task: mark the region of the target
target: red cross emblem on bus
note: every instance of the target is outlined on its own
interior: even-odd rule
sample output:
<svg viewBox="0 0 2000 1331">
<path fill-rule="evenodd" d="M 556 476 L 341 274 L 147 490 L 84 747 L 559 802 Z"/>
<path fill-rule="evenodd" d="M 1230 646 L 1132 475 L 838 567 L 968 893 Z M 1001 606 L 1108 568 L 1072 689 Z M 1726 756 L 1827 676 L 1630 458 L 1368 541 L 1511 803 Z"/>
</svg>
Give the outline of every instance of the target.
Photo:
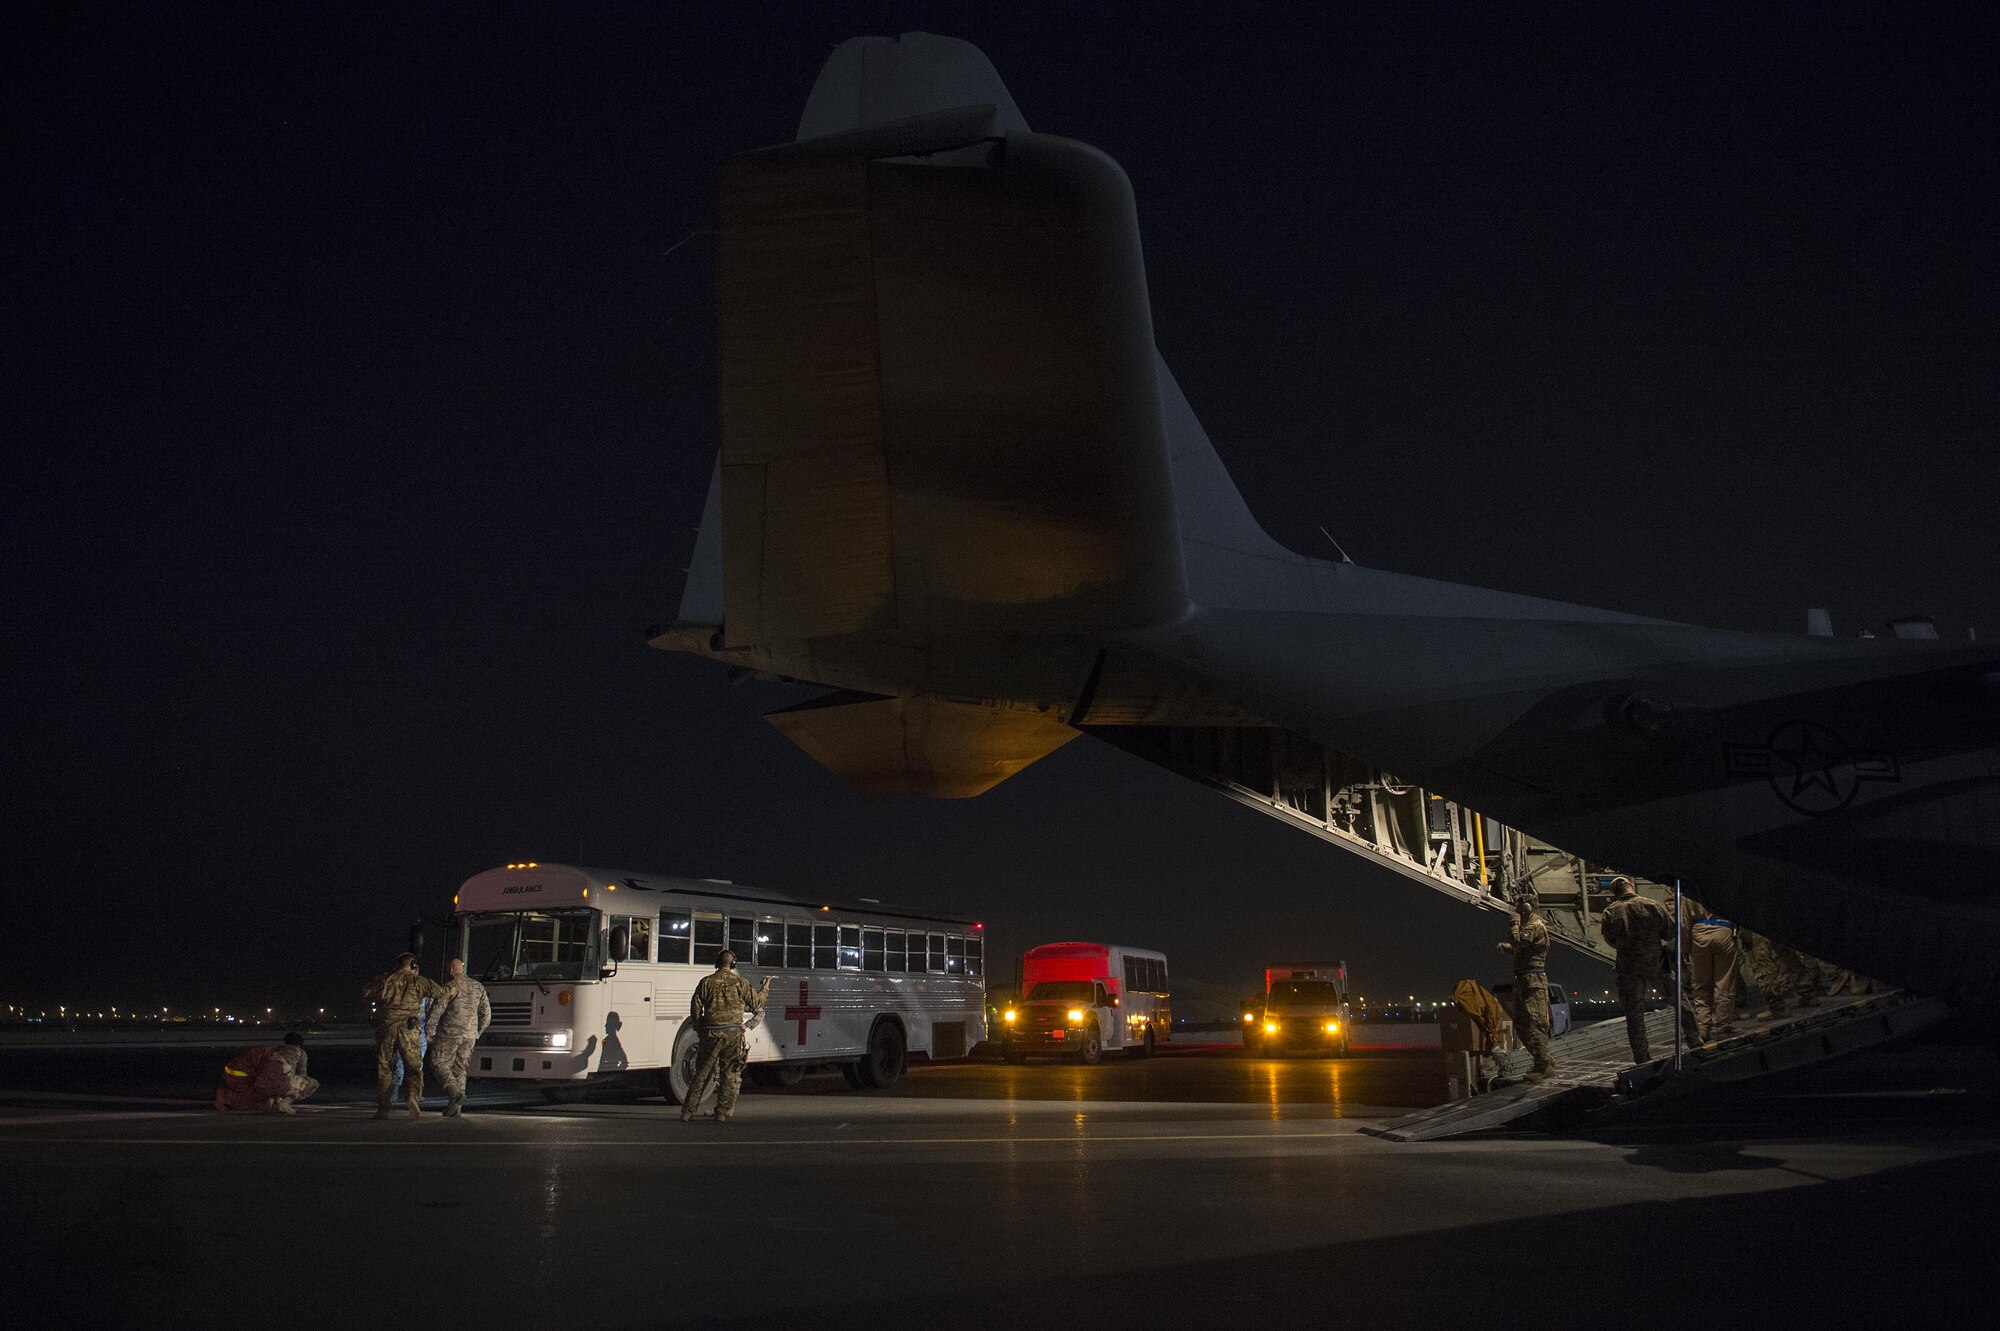
<svg viewBox="0 0 2000 1331">
<path fill-rule="evenodd" d="M 799 1002 L 795 1005 L 788 1005 L 782 1013 L 787 1021 L 797 1021 L 798 1027 L 797 1044 L 803 1046 L 808 1040 L 808 1023 L 821 1018 L 821 1008 L 817 1005 L 808 1005 L 808 983 L 802 981 L 799 986 Z"/>
</svg>

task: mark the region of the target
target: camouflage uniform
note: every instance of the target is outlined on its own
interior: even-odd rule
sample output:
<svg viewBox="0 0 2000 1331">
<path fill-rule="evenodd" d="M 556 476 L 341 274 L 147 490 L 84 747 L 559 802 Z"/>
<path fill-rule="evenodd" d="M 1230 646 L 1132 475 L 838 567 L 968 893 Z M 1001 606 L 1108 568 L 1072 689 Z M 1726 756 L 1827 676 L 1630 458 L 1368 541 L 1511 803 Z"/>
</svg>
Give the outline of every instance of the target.
<svg viewBox="0 0 2000 1331">
<path fill-rule="evenodd" d="M 682 1119 L 690 1119 L 706 1093 L 710 1081 L 719 1071 L 720 1083 L 717 1094 L 716 1117 L 725 1121 L 732 1114 L 747 1057 L 747 1028 L 763 1010 L 765 995 L 733 970 L 718 970 L 701 980 L 691 1000 L 691 1017 L 702 1035 L 696 1068 L 683 1108 Z"/>
<path fill-rule="evenodd" d="M 307 1074 L 308 1057 L 305 1049 L 296 1045 L 285 1044 L 275 1047 L 272 1059 L 284 1069 L 286 1079 L 284 1087 L 273 1098 L 288 1103 L 309 1097 L 319 1089 L 320 1082 Z"/>
<path fill-rule="evenodd" d="M 1659 903 L 1635 893 L 1612 902 L 1601 915 L 1599 929 L 1603 938 L 1616 952 L 1615 972 L 1619 999 L 1625 1014 L 1629 1044 L 1636 1063 L 1651 1062 L 1650 1047 L 1644 1024 L 1648 991 L 1664 987 L 1661 943 L 1672 936 L 1672 921 L 1669 911 Z"/>
<path fill-rule="evenodd" d="M 1774 1017 L 1787 1016 L 1790 1002 L 1795 998 L 1801 1007 L 1816 1006 L 1818 1001 L 1817 963 L 1810 961 L 1791 947 L 1746 929 L 1741 931 L 1739 941 L 1758 985 L 1764 994 L 1767 1011 Z"/>
<path fill-rule="evenodd" d="M 432 1003 L 426 1024 L 430 1057 L 445 1092 L 453 1101 L 452 1114 L 465 1094 L 465 1080 L 473 1047 L 491 1021 L 490 1003 L 483 984 L 467 975 L 457 977 L 457 991 L 454 996 Z"/>
<path fill-rule="evenodd" d="M 1550 942 L 1547 926 L 1538 913 L 1532 913 L 1524 920 L 1519 915 L 1511 922 L 1510 941 L 1502 946 L 1512 953 L 1514 963 L 1513 1008 L 1518 1037 L 1533 1059 L 1532 1071 L 1537 1075 L 1547 1075 L 1554 1070 L 1549 1046 L 1551 1021 L 1546 963 Z"/>
<path fill-rule="evenodd" d="M 376 1031 L 378 1113 L 388 1110 L 398 1062 L 404 1070 L 405 1099 L 413 1108 L 422 1098 L 424 1083 L 421 1042 L 423 1000 L 446 998 L 457 992 L 457 981 L 443 986 L 413 971 L 395 971 L 381 978 Z"/>
</svg>

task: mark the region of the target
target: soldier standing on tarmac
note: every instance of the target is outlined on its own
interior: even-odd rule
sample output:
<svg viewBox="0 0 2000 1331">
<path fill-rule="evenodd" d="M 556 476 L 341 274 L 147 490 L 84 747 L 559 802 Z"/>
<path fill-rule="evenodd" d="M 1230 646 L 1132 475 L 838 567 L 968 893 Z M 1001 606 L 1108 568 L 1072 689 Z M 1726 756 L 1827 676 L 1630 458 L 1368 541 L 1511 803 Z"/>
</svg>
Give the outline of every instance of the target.
<svg viewBox="0 0 2000 1331">
<path fill-rule="evenodd" d="M 1615 971 L 1620 1003 L 1624 1010 L 1629 1041 L 1635 1063 L 1651 1062 L 1649 1042 L 1644 1022 L 1649 990 L 1663 987 L 1662 942 L 1673 937 L 1674 922 L 1665 906 L 1639 895 L 1630 879 L 1619 875 L 1610 881 L 1614 899 L 1600 917 L 1600 934 L 1616 953 Z"/>
<path fill-rule="evenodd" d="M 1523 891 L 1515 898 L 1516 918 L 1511 924 L 1510 941 L 1500 943 L 1497 947 L 1512 954 L 1514 963 L 1513 1004 L 1519 1038 L 1534 1060 L 1529 1078 L 1540 1079 L 1555 1071 L 1549 1048 L 1551 1021 L 1546 961 L 1550 943 L 1548 928 L 1538 911 L 1538 901 L 1531 891 Z"/>
<path fill-rule="evenodd" d="M 429 1053 L 448 1099 L 444 1117 L 462 1117 L 465 1082 L 472 1050 L 491 1021 L 490 1002 L 482 983 L 464 974 L 464 964 L 459 958 L 451 958 L 446 972 L 458 991 L 453 996 L 432 1003 L 427 1022 Z"/>
<path fill-rule="evenodd" d="M 717 956 L 717 969 L 698 984 L 691 1000 L 691 1017 L 701 1036 L 696 1068 L 680 1116 L 684 1123 L 692 1120 L 712 1078 L 721 1074 L 714 1116 L 719 1123 L 731 1120 L 747 1056 L 747 1027 L 753 1025 L 764 1006 L 770 982 L 767 977 L 761 988 L 754 988 L 735 971 L 735 955 L 726 949 Z"/>
<path fill-rule="evenodd" d="M 405 1100 L 410 1118 L 420 1118 L 424 1079 L 421 1042 L 423 1000 L 448 998 L 458 993 L 458 979 L 442 986 L 418 974 L 414 953 L 402 953 L 391 972 L 370 985 L 380 1003 L 376 1028 L 377 1077 L 377 1119 L 389 1117 L 395 1067 L 399 1060 L 404 1072 Z"/>
</svg>

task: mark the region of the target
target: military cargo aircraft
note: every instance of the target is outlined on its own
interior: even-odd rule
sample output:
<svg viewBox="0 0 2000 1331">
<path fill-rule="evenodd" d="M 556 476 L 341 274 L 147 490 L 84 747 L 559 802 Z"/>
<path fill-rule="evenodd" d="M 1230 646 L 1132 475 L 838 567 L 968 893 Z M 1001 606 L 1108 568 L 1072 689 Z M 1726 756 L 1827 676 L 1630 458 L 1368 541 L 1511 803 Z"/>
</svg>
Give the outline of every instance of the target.
<svg viewBox="0 0 2000 1331">
<path fill-rule="evenodd" d="M 975 796 L 1085 732 L 1129 743 L 1137 734 L 1241 740 L 1423 785 L 1573 852 L 1665 882 L 1679 877 L 1713 909 L 1846 967 L 1910 987 L 1968 998 L 1988 989 L 2000 958 L 2000 653 L 1990 644 L 1730 632 L 1435 581 L 1292 553 L 1264 534 L 1155 348 L 1133 191 L 1118 164 L 1087 144 L 1031 130 L 988 59 L 968 42 L 913 33 L 842 43 L 817 79 L 793 142 L 723 161 L 719 185 L 721 448 L 677 621 L 652 632 L 654 646 L 699 654 L 753 675 L 825 685 L 833 692 L 768 718 L 804 751 L 865 792 Z"/>
</svg>

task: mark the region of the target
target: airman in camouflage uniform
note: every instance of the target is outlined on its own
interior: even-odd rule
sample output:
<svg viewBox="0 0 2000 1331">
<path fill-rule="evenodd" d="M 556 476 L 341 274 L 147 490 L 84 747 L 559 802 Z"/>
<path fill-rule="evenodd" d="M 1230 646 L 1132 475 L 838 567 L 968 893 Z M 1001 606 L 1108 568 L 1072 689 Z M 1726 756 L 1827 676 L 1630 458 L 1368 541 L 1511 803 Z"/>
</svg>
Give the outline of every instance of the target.
<svg viewBox="0 0 2000 1331">
<path fill-rule="evenodd" d="M 491 1021 L 490 1003 L 483 985 L 465 974 L 462 960 L 453 957 L 448 966 L 448 976 L 457 989 L 453 995 L 432 1003 L 426 1025 L 429 1054 L 449 1101 L 443 1113 L 445 1117 L 461 1117 L 466 1075 L 474 1046 Z"/>
<path fill-rule="evenodd" d="M 1615 877 L 1611 884 L 1615 899 L 1600 916 L 1600 934 L 1616 953 L 1615 970 L 1619 999 L 1625 1014 L 1629 1042 L 1635 1063 L 1651 1062 L 1649 1042 L 1644 1024 L 1649 990 L 1664 987 L 1662 942 L 1673 937 L 1674 922 L 1668 909 L 1658 903 L 1638 894 L 1630 878 Z"/>
<path fill-rule="evenodd" d="M 442 986 L 418 974 L 414 954 L 403 953 L 392 971 L 371 983 L 366 992 L 379 1003 L 376 1030 L 377 1076 L 377 1118 L 388 1117 L 395 1069 L 399 1061 L 404 1071 L 405 1101 L 410 1118 L 420 1118 L 423 1081 L 421 1038 L 423 1000 L 448 998 L 457 993 L 458 979 Z"/>
<path fill-rule="evenodd" d="M 720 1122 L 730 1121 L 747 1057 L 747 1030 L 762 1012 L 770 984 L 768 977 L 761 988 L 754 988 L 736 972 L 734 954 L 726 950 L 718 954 L 717 969 L 698 984 L 691 1001 L 691 1017 L 701 1036 L 696 1068 L 680 1116 L 683 1122 L 691 1121 L 714 1076 L 721 1075 L 714 1117 Z"/>
<path fill-rule="evenodd" d="M 1535 895 L 1524 891 L 1515 901 L 1517 915 L 1510 927 L 1510 941 L 1497 944 L 1500 949 L 1512 953 L 1514 965 L 1513 1006 L 1519 1040 L 1532 1056 L 1533 1064 L 1529 1077 L 1540 1079 L 1555 1071 L 1550 1052 L 1551 1019 L 1546 961 L 1550 945 L 1549 930 L 1538 910 Z"/>
<path fill-rule="evenodd" d="M 1818 964 L 1785 944 L 1746 929 L 1740 931 L 1740 941 L 1756 980 L 1765 997 L 1766 1008 L 1757 1014 L 1757 1020 L 1786 1017 L 1794 1000 L 1801 1009 L 1818 1005 Z"/>
</svg>

